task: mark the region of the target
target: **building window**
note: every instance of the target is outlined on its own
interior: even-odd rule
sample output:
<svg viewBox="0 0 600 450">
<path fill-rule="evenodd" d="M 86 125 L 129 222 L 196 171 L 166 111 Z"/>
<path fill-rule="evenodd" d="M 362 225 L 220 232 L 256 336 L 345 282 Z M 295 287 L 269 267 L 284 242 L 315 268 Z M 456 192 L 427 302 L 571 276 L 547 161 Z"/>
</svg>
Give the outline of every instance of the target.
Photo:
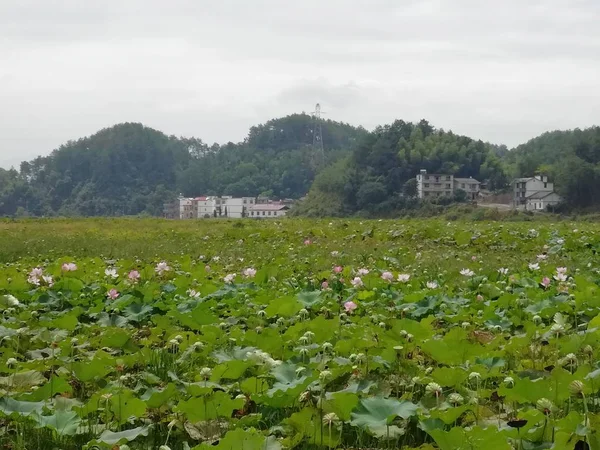
<svg viewBox="0 0 600 450">
<path fill-rule="evenodd" d="M 547 182 L 544 182 L 544 188 L 547 188 Z"/>
<path fill-rule="evenodd" d="M 262 215 L 265 216 L 265 211 L 262 211 Z"/>
<path fill-rule="evenodd" d="M 275 216 L 277 216 L 277 212 L 276 211 L 272 214 Z"/>
<path fill-rule="evenodd" d="M 470 189 L 475 190 L 476 188 L 476 186 L 477 185 L 473 184 L 469 186 L 472 188 Z"/>
<path fill-rule="evenodd" d="M 271 211 L 269 211 L 268 214 L 268 216 L 271 216 Z"/>
<path fill-rule="evenodd" d="M 446 188 L 449 189 L 451 188 L 451 185 L 450 184 L 446 184 Z"/>
<path fill-rule="evenodd" d="M 243 204 L 246 204 L 247 202 L 247 200 L 245 199 L 243 199 Z"/>
<path fill-rule="evenodd" d="M 426 175 L 425 178 L 425 180 L 429 180 L 430 176 L 429 178 L 429 175 Z"/>
<path fill-rule="evenodd" d="M 426 188 L 429 188 L 430 187 L 429 183 L 428 183 L 424 184 L 425 189 Z"/>
<path fill-rule="evenodd" d="M 466 188 L 465 187 L 465 183 L 462 183 L 461 186 L 462 189 Z"/>
<path fill-rule="evenodd" d="M 449 176 L 447 176 L 445 177 L 446 181 L 448 181 L 452 178 Z"/>
</svg>

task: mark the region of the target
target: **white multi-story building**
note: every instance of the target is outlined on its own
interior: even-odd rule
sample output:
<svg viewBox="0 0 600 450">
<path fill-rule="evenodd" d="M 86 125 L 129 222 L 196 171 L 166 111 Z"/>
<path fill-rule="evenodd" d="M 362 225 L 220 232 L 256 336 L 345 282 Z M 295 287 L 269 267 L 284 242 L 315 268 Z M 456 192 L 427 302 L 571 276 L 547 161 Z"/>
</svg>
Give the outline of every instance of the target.
<svg viewBox="0 0 600 450">
<path fill-rule="evenodd" d="M 545 210 L 548 206 L 552 206 L 560 203 L 561 199 L 554 191 L 554 186 L 552 182 L 549 182 L 548 177 L 544 175 L 538 175 L 531 177 L 517 178 L 512 182 L 513 188 L 513 206 L 518 209 L 535 210 Z"/>
<path fill-rule="evenodd" d="M 193 198 L 186 198 L 180 195 L 175 202 L 164 205 L 164 217 L 175 219 L 208 218 L 221 217 L 221 218 L 266 217 L 277 217 L 284 216 L 289 209 L 289 205 L 284 202 L 273 202 L 265 198 L 222 196 L 204 196 Z"/>
<path fill-rule="evenodd" d="M 282 217 L 286 215 L 290 208 L 286 205 L 281 203 L 269 203 L 265 204 L 257 204 L 250 206 L 249 211 L 249 218 L 258 218 L 262 219 L 267 218 L 273 218 Z"/>
<path fill-rule="evenodd" d="M 446 174 L 428 174 L 426 170 L 422 169 L 416 177 L 417 183 L 417 196 L 422 199 L 425 198 L 431 198 L 443 196 L 451 196 L 456 191 L 460 189 L 466 192 L 469 200 L 474 200 L 478 197 L 480 189 L 480 182 L 472 177 L 468 178 L 456 178 L 452 175 Z"/>
</svg>

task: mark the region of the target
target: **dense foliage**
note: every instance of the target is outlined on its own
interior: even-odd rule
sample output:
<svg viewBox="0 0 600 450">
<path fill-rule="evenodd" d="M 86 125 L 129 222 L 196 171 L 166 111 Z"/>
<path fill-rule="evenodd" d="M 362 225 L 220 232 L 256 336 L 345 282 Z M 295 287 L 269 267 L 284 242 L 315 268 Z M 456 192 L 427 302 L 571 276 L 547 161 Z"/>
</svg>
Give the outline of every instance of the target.
<svg viewBox="0 0 600 450">
<path fill-rule="evenodd" d="M 108 215 L 161 214 L 163 203 L 174 198 L 179 192 L 189 196 L 204 195 L 262 195 L 296 198 L 303 196 L 308 191 L 317 170 L 350 150 L 358 138 L 365 133 L 362 129 L 331 121 L 323 121 L 324 160 L 311 152 L 313 119 L 306 114 L 296 114 L 252 128 L 246 140 L 240 143 L 208 146 L 199 139 L 169 136 L 140 124 L 126 123 L 102 130 L 92 136 L 67 143 L 48 156 L 21 163 L 20 170 L 0 170 L 0 215 L 83 215 L 87 216 Z"/>
<path fill-rule="evenodd" d="M 7 248 L 0 271 L 0 446 L 14 450 L 207 449 L 235 450 L 395 448 L 497 450 L 548 448 L 567 450 L 600 447 L 600 363 L 599 238 L 593 227 L 585 224 L 534 224 L 447 223 L 440 221 L 296 221 L 270 222 L 230 221 L 88 220 L 0 223 L 0 242 Z"/>
<path fill-rule="evenodd" d="M 507 155 L 507 164 L 511 172 L 516 176 L 528 176 L 539 173 L 548 174 L 555 183 L 557 191 L 564 197 L 566 206 L 578 208 L 600 207 L 600 126 L 583 130 L 556 131 L 545 133 L 518 147 Z"/>
<path fill-rule="evenodd" d="M 425 119 L 416 125 L 399 120 L 390 125 L 379 127 L 362 140 L 349 158 L 325 170 L 318 175 L 306 202 L 301 208 L 302 212 L 309 215 L 321 215 L 321 210 L 331 210 L 337 216 L 359 211 L 380 215 L 389 214 L 416 205 L 414 178 L 421 168 L 431 173 L 441 173 L 452 174 L 458 177 L 471 177 L 487 182 L 490 189 L 506 187 L 508 180 L 501 161 L 498 156 L 501 150 L 483 142 L 433 128 Z"/>
</svg>

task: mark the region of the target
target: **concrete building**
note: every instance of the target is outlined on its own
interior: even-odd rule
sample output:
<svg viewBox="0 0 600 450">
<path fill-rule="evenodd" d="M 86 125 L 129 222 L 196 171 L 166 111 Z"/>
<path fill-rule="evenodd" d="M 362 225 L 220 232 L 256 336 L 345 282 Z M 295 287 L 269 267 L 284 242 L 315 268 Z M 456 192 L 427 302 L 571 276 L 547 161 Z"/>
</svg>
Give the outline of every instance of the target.
<svg viewBox="0 0 600 450">
<path fill-rule="evenodd" d="M 197 217 L 197 213 L 196 206 L 194 199 L 184 197 L 180 194 L 178 198 L 174 202 L 163 205 L 163 215 L 165 218 L 180 219 L 189 219 Z"/>
<path fill-rule="evenodd" d="M 417 180 L 417 194 L 420 199 L 429 198 L 447 195 L 452 195 L 453 191 L 453 175 L 439 174 L 428 174 L 426 170 L 422 169 L 416 178 Z"/>
<path fill-rule="evenodd" d="M 281 203 L 264 203 L 260 204 L 254 204 L 249 207 L 249 218 L 273 218 L 282 217 L 286 215 L 289 210 L 289 206 L 285 205 Z"/>
<path fill-rule="evenodd" d="M 416 178 L 417 182 L 417 194 L 420 199 L 431 198 L 442 196 L 452 196 L 456 190 L 461 189 L 467 193 L 467 199 L 474 200 L 478 197 L 480 190 L 480 182 L 472 177 L 468 178 L 456 178 L 452 175 L 444 174 L 428 174 L 426 170 L 422 169 Z"/>
<path fill-rule="evenodd" d="M 513 191 L 513 207 L 517 209 L 534 210 L 543 210 L 550 204 L 555 205 L 561 201 L 560 197 L 554 193 L 554 186 L 552 182 L 549 182 L 548 177 L 544 175 L 538 175 L 531 177 L 518 178 L 512 181 Z M 548 194 L 555 194 L 551 196 Z"/>
<path fill-rule="evenodd" d="M 548 207 L 552 208 L 554 206 L 558 205 L 562 200 L 560 196 L 554 192 L 547 193 L 549 192 L 540 191 L 535 193 L 528 197 L 525 207 L 526 210 L 535 211 L 546 211 Z"/>
<path fill-rule="evenodd" d="M 163 213 L 163 217 L 173 219 L 190 219 L 194 218 L 203 219 L 218 217 L 222 218 L 267 217 L 280 217 L 285 215 L 289 209 L 292 201 L 282 201 L 274 202 L 266 198 L 222 196 L 204 196 L 192 198 L 186 198 L 181 195 L 173 202 L 164 204 Z M 251 209 L 254 213 L 252 216 Z"/>
<path fill-rule="evenodd" d="M 476 200 L 479 195 L 481 183 L 477 180 L 471 177 L 467 178 L 454 178 L 453 186 L 455 192 L 460 189 L 466 192 L 468 200 Z"/>
</svg>

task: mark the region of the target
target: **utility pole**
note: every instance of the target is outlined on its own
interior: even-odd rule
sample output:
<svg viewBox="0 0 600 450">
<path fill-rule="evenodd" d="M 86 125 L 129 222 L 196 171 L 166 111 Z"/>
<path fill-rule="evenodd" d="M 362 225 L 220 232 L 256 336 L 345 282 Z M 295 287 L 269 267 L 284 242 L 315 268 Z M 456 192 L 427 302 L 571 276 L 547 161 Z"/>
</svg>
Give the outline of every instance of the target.
<svg viewBox="0 0 600 450">
<path fill-rule="evenodd" d="M 321 107 L 318 102 L 315 107 L 315 111 L 312 113 L 313 117 L 313 140 L 311 160 L 312 165 L 313 169 L 321 168 L 324 164 L 324 152 L 322 132 L 321 111 Z"/>
</svg>

